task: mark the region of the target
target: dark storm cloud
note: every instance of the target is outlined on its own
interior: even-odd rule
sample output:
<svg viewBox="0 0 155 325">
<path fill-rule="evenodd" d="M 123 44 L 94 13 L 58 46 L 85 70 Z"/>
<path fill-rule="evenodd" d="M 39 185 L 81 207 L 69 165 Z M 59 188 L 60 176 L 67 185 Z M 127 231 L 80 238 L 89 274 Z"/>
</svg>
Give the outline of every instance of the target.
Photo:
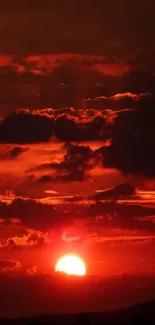
<svg viewBox="0 0 155 325">
<path fill-rule="evenodd" d="M 42 142 L 50 140 L 53 135 L 63 141 L 74 141 L 79 142 L 97 140 L 111 140 L 110 147 L 101 147 L 93 153 L 93 157 L 95 162 L 102 157 L 103 167 L 116 168 L 126 174 L 133 174 L 142 175 L 148 177 L 155 177 L 155 165 L 154 146 L 155 132 L 154 123 L 155 119 L 154 102 L 149 100 L 135 109 L 118 111 L 106 110 L 101 111 L 93 110 L 74 110 L 69 113 L 54 114 L 52 109 L 31 112 L 28 110 L 19 110 L 11 114 L 0 123 L 0 143 L 25 143 Z M 40 166 L 40 169 L 52 168 L 61 171 L 60 176 L 68 175 L 67 165 L 71 168 L 71 163 L 68 156 L 64 158 L 67 160 L 60 164 L 45 166 L 47 165 Z M 89 169 L 85 164 L 85 154 L 83 150 L 79 166 L 80 170 L 80 175 L 82 175 L 82 169 Z M 15 158 L 21 151 L 17 146 L 10 154 L 10 158 Z M 71 178 L 79 178 L 75 176 L 79 173 L 79 169 L 73 169 L 70 174 Z M 69 154 L 76 156 L 75 149 L 68 146 Z M 117 97 L 123 97 L 123 94 L 117 94 Z M 88 159 L 92 159 L 92 152 Z M 82 159 L 84 160 L 82 167 Z M 137 95 L 131 95 L 135 97 Z M 90 166 L 92 168 L 94 164 Z"/>
<path fill-rule="evenodd" d="M 28 112 L 25 110 L 19 111 L 21 110 L 14 112 L 1 122 L 0 127 L 0 142 L 3 143 L 25 143 L 38 142 L 47 141 L 52 136 L 53 122 L 52 118 L 48 118 L 50 117 L 45 115 L 41 116 L 40 114 L 32 114 Z"/>
<path fill-rule="evenodd" d="M 66 109 L 57 110 L 49 109 L 36 110 L 32 112 L 29 110 L 17 110 L 12 113 L 1 121 L 0 126 L 0 143 L 20 143 L 41 142 L 49 140 L 53 134 L 59 139 L 63 141 L 78 141 L 105 140 L 111 137 L 112 129 L 112 125 L 116 116 L 121 114 L 115 109 L 126 108 L 125 100 L 134 103 L 129 107 L 141 111 L 150 106 L 153 106 L 155 102 L 154 98 L 149 94 L 141 94 L 137 95 L 132 93 L 119 93 L 115 95 L 110 99 L 117 105 L 112 105 L 115 112 L 109 109 Z M 124 109 L 122 109 L 122 114 L 124 110 L 124 117 L 128 114 Z M 109 99 L 105 97 L 102 101 L 108 101 Z M 119 106 L 120 101 L 125 103 Z M 139 119 L 138 123 L 140 123 Z"/>
<path fill-rule="evenodd" d="M 121 170 L 123 173 L 128 174 L 128 173 L 140 175 L 148 177 L 155 177 L 155 156 L 154 152 L 155 142 L 155 130 L 154 126 L 155 120 L 155 114 L 154 105 L 148 105 L 148 106 L 139 108 L 139 109 L 132 111 L 122 112 L 115 120 L 113 128 L 112 136 L 112 140 L 111 144 L 109 148 L 100 148 L 99 150 L 103 155 L 103 163 L 105 167 L 107 166 Z"/>
<path fill-rule="evenodd" d="M 58 139 L 59 139 L 63 141 L 81 141 L 94 140 L 105 139 L 109 138 L 110 130 L 111 132 L 110 126 L 106 121 L 106 117 L 102 116 L 103 115 L 95 116 L 92 120 L 82 119 L 84 120 L 76 124 L 76 120 L 75 120 L 68 115 L 61 115 L 61 116 L 57 118 L 54 129 L 54 132 Z"/>
<path fill-rule="evenodd" d="M 90 118 L 81 117 L 75 117 L 71 115 L 67 114 L 58 114 L 54 120 L 53 110 L 46 110 L 30 112 L 29 110 L 18 110 L 13 112 L 1 122 L 0 127 L 0 143 L 27 143 L 42 142 L 50 140 L 53 134 L 59 139 L 63 141 L 77 141 L 98 140 L 100 139 L 105 140 L 109 138 L 111 131 L 111 124 L 108 120 L 108 111 L 103 115 L 99 112 L 98 114 L 94 112 L 94 117 Z"/>
</svg>

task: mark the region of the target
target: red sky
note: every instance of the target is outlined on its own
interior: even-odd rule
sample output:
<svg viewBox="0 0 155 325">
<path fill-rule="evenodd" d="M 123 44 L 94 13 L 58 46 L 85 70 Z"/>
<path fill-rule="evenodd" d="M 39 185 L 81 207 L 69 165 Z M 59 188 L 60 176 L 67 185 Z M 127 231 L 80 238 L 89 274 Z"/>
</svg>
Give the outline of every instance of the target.
<svg viewBox="0 0 155 325">
<path fill-rule="evenodd" d="M 26 283 L 35 288 L 45 287 L 40 298 L 45 300 L 41 312 L 67 311 L 69 307 L 60 308 L 60 301 L 64 301 L 64 296 L 59 291 L 58 300 L 53 310 L 49 309 L 48 280 L 52 289 L 55 264 L 59 256 L 72 252 L 82 257 L 86 263 L 90 289 L 94 280 L 103 285 L 104 277 L 111 281 L 104 297 L 100 297 L 100 288 L 96 289 L 97 298 L 95 308 L 101 309 L 102 298 L 109 297 L 103 308 L 118 308 L 116 299 L 110 304 L 111 288 L 118 292 L 116 276 L 124 287 L 127 305 L 137 301 L 152 298 L 151 286 L 154 282 L 155 262 L 154 256 L 155 238 L 155 130 L 154 126 L 155 116 L 155 79 L 154 4 L 152 0 L 142 3 L 138 0 L 133 7 L 129 1 L 106 2 L 98 1 L 81 2 L 59 1 L 45 1 L 40 5 L 34 1 L 1 1 L 0 22 L 0 37 L 1 41 L 0 54 L 0 283 L 10 281 L 4 301 L 8 295 L 15 295 L 15 285 L 23 285 L 23 291 L 17 292 L 24 302 L 21 308 L 9 297 L 9 307 L 0 312 L 0 316 L 15 316 L 33 314 L 40 301 L 34 288 L 35 305 L 24 308 L 30 296 L 24 293 Z M 121 299 L 119 307 L 124 303 Z M 89 309 L 93 308 L 90 302 Z"/>
</svg>

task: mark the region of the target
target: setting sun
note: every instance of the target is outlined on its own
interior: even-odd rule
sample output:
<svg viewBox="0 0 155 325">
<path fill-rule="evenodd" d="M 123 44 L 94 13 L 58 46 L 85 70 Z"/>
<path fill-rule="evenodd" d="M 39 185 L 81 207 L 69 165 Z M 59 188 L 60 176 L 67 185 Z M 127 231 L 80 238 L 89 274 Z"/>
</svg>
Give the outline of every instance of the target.
<svg viewBox="0 0 155 325">
<path fill-rule="evenodd" d="M 86 273 L 86 268 L 84 262 L 78 257 L 74 255 L 66 255 L 59 259 L 59 260 L 56 265 L 55 270 L 56 271 L 63 272 L 69 275 L 73 275 L 84 276 Z"/>
</svg>

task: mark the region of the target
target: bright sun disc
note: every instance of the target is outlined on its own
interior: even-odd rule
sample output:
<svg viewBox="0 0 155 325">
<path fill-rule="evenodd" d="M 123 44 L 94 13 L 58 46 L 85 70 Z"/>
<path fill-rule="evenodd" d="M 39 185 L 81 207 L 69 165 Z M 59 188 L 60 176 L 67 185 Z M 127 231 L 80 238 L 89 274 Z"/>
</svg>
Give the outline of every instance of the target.
<svg viewBox="0 0 155 325">
<path fill-rule="evenodd" d="M 55 271 L 63 272 L 69 275 L 73 275 L 84 276 L 86 274 L 86 270 L 85 265 L 82 260 L 78 257 L 74 255 L 67 255 L 61 258 L 60 259 L 56 265 Z"/>
</svg>

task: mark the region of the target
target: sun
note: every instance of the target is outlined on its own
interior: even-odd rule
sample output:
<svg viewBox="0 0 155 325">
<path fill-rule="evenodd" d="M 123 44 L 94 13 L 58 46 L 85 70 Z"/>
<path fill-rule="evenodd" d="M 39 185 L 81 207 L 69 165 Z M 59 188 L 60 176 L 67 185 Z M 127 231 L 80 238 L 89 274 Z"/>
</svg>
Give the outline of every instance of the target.
<svg viewBox="0 0 155 325">
<path fill-rule="evenodd" d="M 56 265 L 55 269 L 56 273 L 57 271 L 67 273 L 65 274 L 71 275 L 84 276 L 86 273 L 86 268 L 84 263 L 80 258 L 75 255 L 66 255 L 59 259 L 59 260 Z"/>
</svg>

